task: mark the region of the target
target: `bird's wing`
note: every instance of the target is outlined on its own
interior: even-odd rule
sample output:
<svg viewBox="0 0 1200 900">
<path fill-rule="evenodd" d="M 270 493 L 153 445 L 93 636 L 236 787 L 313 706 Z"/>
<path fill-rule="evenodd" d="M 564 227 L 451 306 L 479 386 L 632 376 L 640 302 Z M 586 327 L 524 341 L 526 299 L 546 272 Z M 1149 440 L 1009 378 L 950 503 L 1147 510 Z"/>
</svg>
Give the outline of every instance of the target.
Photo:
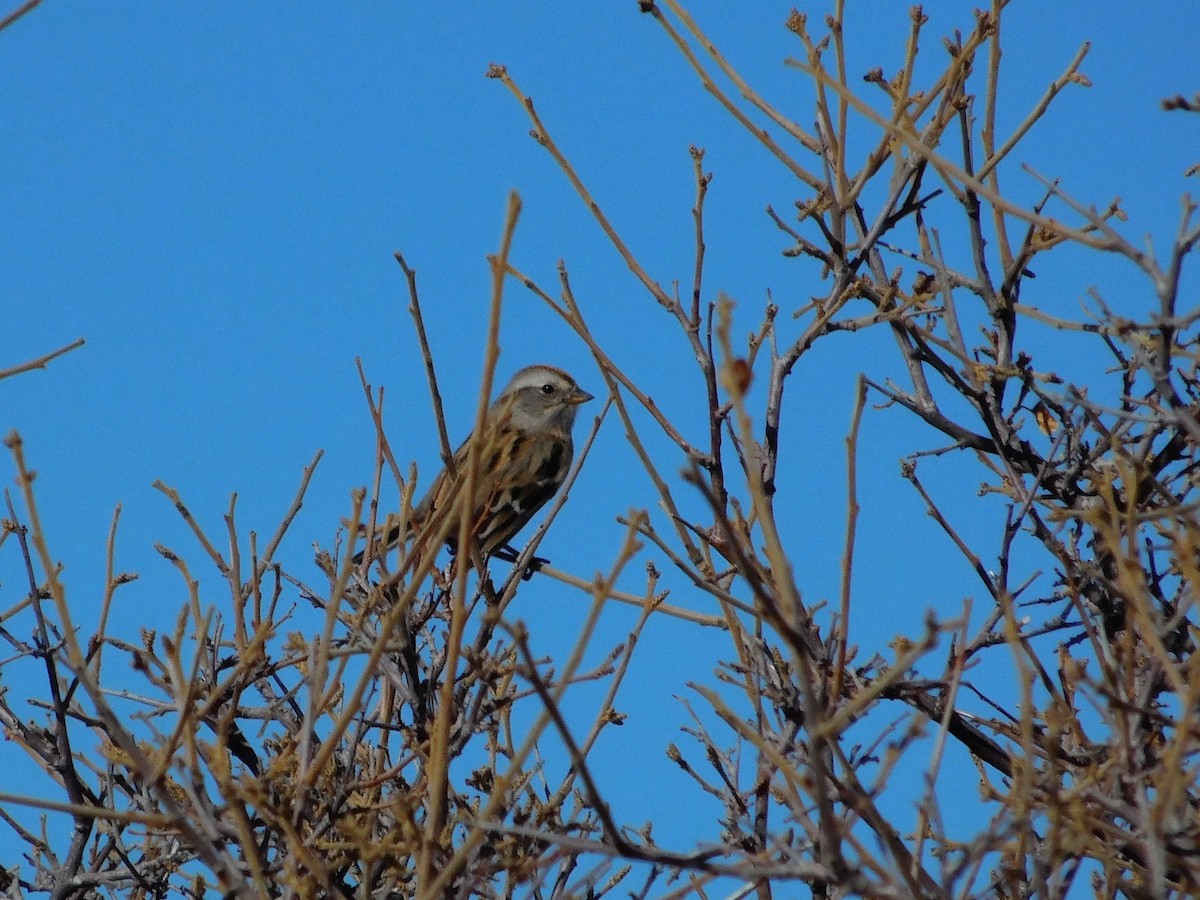
<svg viewBox="0 0 1200 900">
<path fill-rule="evenodd" d="M 526 432 L 507 432 L 496 436 L 479 462 L 476 498 L 470 509 L 470 526 L 485 556 L 510 541 L 539 509 L 552 497 L 562 483 L 569 468 L 572 452 L 570 437 L 560 433 L 537 435 Z M 432 515 L 447 504 L 463 502 L 456 497 L 466 476 L 468 448 L 465 444 L 456 455 L 457 478 L 451 479 L 442 474 L 430 491 L 428 513 Z M 457 530 L 456 526 L 449 534 L 450 544 L 456 542 Z M 531 470 L 531 461 L 538 462 Z"/>
<path fill-rule="evenodd" d="M 538 435 L 527 432 L 506 432 L 502 425 L 479 462 L 476 486 L 476 502 L 471 505 L 470 522 L 481 551 L 485 556 L 508 543 L 559 489 L 569 469 L 573 454 L 571 436 L 560 432 Z M 446 527 L 447 542 L 453 546 L 457 541 L 460 523 L 451 508 L 462 502 L 458 496 L 465 481 L 473 435 L 465 441 L 454 454 L 454 477 L 444 468 L 438 475 L 420 502 L 414 507 L 411 518 L 413 526 L 426 527 L 443 509 L 453 518 L 437 527 Z M 391 547 L 404 538 L 397 523 L 388 532 L 386 546 Z M 538 461 L 531 472 L 532 460 Z"/>
<path fill-rule="evenodd" d="M 489 492 L 475 519 L 478 524 L 476 536 L 482 551 L 487 554 L 510 542 L 546 502 L 558 491 L 570 467 L 572 449 L 569 436 L 565 441 L 561 435 L 543 436 L 522 435 L 522 439 L 530 443 L 515 453 L 512 465 L 488 473 Z M 531 473 L 529 466 L 529 458 L 541 460 Z"/>
</svg>

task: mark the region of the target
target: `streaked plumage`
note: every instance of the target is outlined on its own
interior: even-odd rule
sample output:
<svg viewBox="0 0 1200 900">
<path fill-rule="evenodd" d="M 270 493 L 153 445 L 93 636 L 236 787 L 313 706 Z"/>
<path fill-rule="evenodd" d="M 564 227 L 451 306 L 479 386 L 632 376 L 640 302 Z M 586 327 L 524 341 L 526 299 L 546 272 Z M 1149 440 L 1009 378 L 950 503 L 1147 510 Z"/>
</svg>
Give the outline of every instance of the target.
<svg viewBox="0 0 1200 900">
<path fill-rule="evenodd" d="M 556 493 L 568 473 L 573 457 L 572 429 L 579 405 L 592 399 L 567 372 L 549 365 L 534 365 L 518 371 L 488 410 L 483 433 L 486 442 L 480 455 L 474 502 L 466 504 L 459 496 L 465 484 L 468 456 L 477 437 L 473 433 L 454 454 L 454 477 L 444 468 L 412 513 L 411 531 L 433 526 L 447 534 L 447 543 L 454 547 L 460 529 L 457 511 L 469 507 L 470 527 L 484 557 L 507 545 L 532 517 Z M 398 526 L 387 535 L 386 546 L 394 546 L 401 537 Z"/>
</svg>

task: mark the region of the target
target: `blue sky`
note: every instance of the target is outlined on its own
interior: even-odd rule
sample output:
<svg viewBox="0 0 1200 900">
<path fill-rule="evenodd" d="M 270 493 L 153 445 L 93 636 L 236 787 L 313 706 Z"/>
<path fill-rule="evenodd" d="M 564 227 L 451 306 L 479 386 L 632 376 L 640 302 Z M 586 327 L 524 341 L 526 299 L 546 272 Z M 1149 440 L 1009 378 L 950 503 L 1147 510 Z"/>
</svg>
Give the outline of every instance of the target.
<svg viewBox="0 0 1200 900">
<path fill-rule="evenodd" d="M 353 362 L 360 356 L 372 383 L 386 385 L 391 446 L 430 477 L 438 447 L 395 249 L 416 268 L 454 441 L 464 436 L 474 411 L 491 280 L 485 256 L 496 249 L 509 190 L 525 201 L 512 259 L 549 289 L 563 258 L 586 314 L 614 357 L 671 413 L 702 435 L 693 366 L 685 342 L 628 272 L 550 159 L 530 138 L 525 114 L 485 68 L 505 63 L 635 253 L 662 284 L 691 279 L 691 143 L 705 147 L 714 179 L 708 202 L 708 291 L 736 298 L 738 334 L 756 326 L 768 292 L 787 310 L 823 291 L 815 268 L 779 255 L 788 242 L 762 213 L 768 203 L 783 211 L 806 192 L 720 111 L 652 20 L 629 2 L 601 4 L 274 4 L 46 3 L 0 35 L 0 297 L 8 325 L 0 334 L 0 368 L 85 337 L 88 345 L 41 370 L 0 383 L 0 430 L 23 435 L 48 536 L 81 625 L 93 621 L 103 582 L 103 550 L 115 505 L 123 505 L 117 568 L 140 573 L 115 606 L 112 631 L 167 626 L 185 597 L 177 574 L 151 547 L 158 540 L 192 560 L 211 603 L 222 602 L 221 584 L 168 501 L 149 486 L 157 478 L 176 488 L 215 536 L 233 491 L 242 531 L 272 532 L 317 448 L 325 454 L 281 557 L 295 571 L 309 571 L 313 541 L 328 546 L 353 489 L 371 478 L 374 438 Z M 1185 4 L 1014 3 L 1006 22 L 1003 127 L 1019 121 L 1086 39 L 1094 46 L 1083 67 L 1094 87 L 1069 89 L 1004 171 L 1015 197 L 1034 197 L 1039 189 L 1015 164 L 1026 162 L 1098 206 L 1119 194 L 1131 216 L 1125 233 L 1166 245 L 1178 220 L 1183 169 L 1197 161 L 1197 120 L 1159 111 L 1160 97 L 1196 91 L 1200 6 Z M 882 651 L 895 633 L 918 633 L 924 608 L 948 612 L 979 589 L 898 474 L 897 458 L 940 442 L 897 411 L 870 411 L 864 423 L 858 592 L 863 653 Z M 787 398 L 782 488 L 794 501 L 784 524 L 807 599 L 836 598 L 844 515 L 844 446 L 856 373 L 900 373 L 889 337 L 837 336 L 800 362 Z M 725 647 L 719 634 L 661 622 L 650 627 L 622 704 L 644 749 L 646 784 L 627 769 L 612 783 L 619 817 L 636 822 L 660 814 L 644 790 L 656 778 L 680 778 L 661 753 L 688 720 L 676 700 L 688 679 L 706 678 Z M 584 578 L 609 565 L 623 531 L 613 517 L 655 503 L 651 489 L 612 420 L 542 551 Z M 800 123 L 811 121 L 810 87 L 782 62 L 802 49 L 782 26 L 790 5 L 705 3 L 690 8 L 737 68 Z M 564 366 L 595 394 L 603 387 L 584 346 L 537 301 L 512 284 L 505 303 L 499 378 L 541 360 Z M 1145 286 L 1112 261 L 1066 253 L 1063 266 L 1040 274 L 1035 302 L 1070 316 L 1092 284 L 1129 310 L 1146 302 Z M 897 67 L 909 4 L 847 4 L 852 73 Z M 541 653 L 566 654 L 587 611 L 584 599 L 532 582 L 517 608 Z M 971 25 L 971 3 L 932 3 L 920 70 L 929 76 L 943 64 L 939 34 Z M 947 462 L 934 475 L 951 509 L 972 510 L 981 471 Z M 24 594 L 12 545 L 0 552 L 0 609 Z M 611 646 L 634 624 L 635 611 L 608 609 L 596 645 Z M 993 539 L 999 526 L 968 512 L 972 534 Z M 1055 358 L 1055 366 L 1087 373 L 1096 360 Z M 674 602 L 689 606 L 686 585 L 668 576 Z M 11 485 L 12 461 L 2 456 L 0 474 Z M 619 766 L 624 749 L 601 743 Z M 1032 346 L 1062 347 L 1049 335 Z M 876 133 L 858 124 L 864 146 Z"/>
</svg>

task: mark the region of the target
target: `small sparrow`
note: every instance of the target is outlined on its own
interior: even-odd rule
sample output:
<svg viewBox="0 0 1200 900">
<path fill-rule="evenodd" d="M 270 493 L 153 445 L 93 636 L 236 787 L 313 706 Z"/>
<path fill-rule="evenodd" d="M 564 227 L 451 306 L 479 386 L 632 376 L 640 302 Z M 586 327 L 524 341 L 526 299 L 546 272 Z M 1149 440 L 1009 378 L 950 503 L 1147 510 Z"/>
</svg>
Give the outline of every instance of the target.
<svg viewBox="0 0 1200 900">
<path fill-rule="evenodd" d="M 482 432 L 483 447 L 472 450 L 480 437 L 473 433 L 454 454 L 454 467 L 442 470 L 412 512 L 410 526 L 415 530 L 426 526 L 445 509 L 450 519 L 437 528 L 447 527 L 447 544 L 454 550 L 460 531 L 459 515 L 465 508 L 470 516 L 469 527 L 484 558 L 505 547 L 539 509 L 557 492 L 569 470 L 573 456 L 572 429 L 579 405 L 594 398 L 580 387 L 568 373 L 550 365 L 534 365 L 518 371 L 488 410 Z M 459 496 L 465 486 L 469 453 L 478 452 L 475 499 L 471 503 Z M 398 524 L 387 533 L 385 546 L 389 548 L 414 534 L 401 535 Z M 361 563 L 365 550 L 354 558 Z"/>
</svg>

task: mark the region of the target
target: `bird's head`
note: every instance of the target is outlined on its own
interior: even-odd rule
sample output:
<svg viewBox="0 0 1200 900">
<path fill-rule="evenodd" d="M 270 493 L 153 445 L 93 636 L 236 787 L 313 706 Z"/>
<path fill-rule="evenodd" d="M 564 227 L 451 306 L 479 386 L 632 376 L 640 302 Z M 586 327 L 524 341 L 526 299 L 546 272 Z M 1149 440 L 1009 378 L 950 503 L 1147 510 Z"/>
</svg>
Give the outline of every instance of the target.
<svg viewBox="0 0 1200 900">
<path fill-rule="evenodd" d="M 547 365 L 534 365 L 518 371 L 500 394 L 495 407 L 503 410 L 513 425 L 522 430 L 537 431 L 559 429 L 569 432 L 574 422 L 579 405 L 594 398 L 591 394 L 581 389 L 568 373 L 556 367 Z"/>
</svg>

